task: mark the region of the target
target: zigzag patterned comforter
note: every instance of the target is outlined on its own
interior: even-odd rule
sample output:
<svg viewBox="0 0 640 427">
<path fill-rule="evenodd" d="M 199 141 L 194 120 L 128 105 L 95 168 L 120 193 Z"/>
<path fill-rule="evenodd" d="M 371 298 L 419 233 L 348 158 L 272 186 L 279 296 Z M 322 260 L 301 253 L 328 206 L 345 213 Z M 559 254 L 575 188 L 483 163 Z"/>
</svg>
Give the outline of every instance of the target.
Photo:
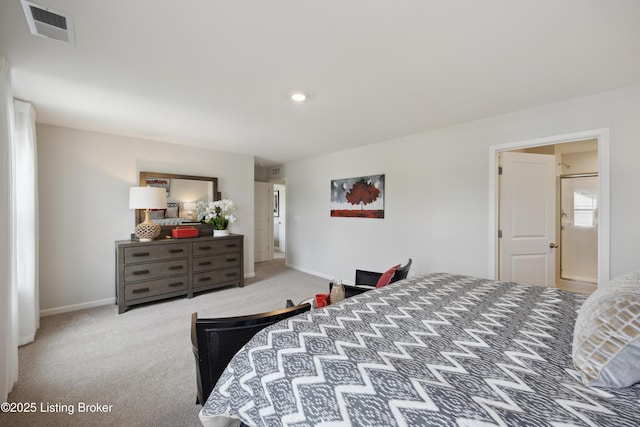
<svg viewBox="0 0 640 427">
<path fill-rule="evenodd" d="M 290 319 L 267 328 L 254 337 L 231 361 L 200 413 L 202 424 L 215 426 L 240 424 L 238 420 L 251 426 L 521 426 L 640 426 L 640 385 L 624 389 L 599 389 L 582 386 L 571 362 L 571 344 L 576 311 L 584 301 L 584 296 L 552 289 L 446 274 L 433 274 L 399 282 Z"/>
</svg>

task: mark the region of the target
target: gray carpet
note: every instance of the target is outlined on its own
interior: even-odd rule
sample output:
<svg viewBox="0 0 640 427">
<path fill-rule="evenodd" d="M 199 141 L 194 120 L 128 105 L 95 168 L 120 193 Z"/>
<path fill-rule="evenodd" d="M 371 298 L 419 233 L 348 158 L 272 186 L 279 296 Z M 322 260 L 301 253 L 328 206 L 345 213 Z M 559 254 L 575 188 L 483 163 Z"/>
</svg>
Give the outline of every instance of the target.
<svg viewBox="0 0 640 427">
<path fill-rule="evenodd" d="M 190 340 L 191 313 L 197 312 L 200 317 L 223 317 L 263 312 L 283 308 L 288 298 L 296 303 L 321 292 L 328 292 L 327 280 L 285 268 L 283 258 L 269 262 L 256 264 L 256 277 L 248 280 L 244 288 L 232 287 L 201 294 L 192 299 L 183 298 L 136 307 L 118 316 L 116 306 L 106 306 L 42 318 L 35 342 L 19 348 L 19 379 L 9 396 L 9 402 L 35 403 L 35 413 L 0 413 L 0 425 L 21 426 L 199 426 L 198 412 L 202 406 L 195 404 L 196 394 L 195 363 Z M 106 409 L 106 412 L 80 412 L 85 404 L 85 410 Z"/>
</svg>

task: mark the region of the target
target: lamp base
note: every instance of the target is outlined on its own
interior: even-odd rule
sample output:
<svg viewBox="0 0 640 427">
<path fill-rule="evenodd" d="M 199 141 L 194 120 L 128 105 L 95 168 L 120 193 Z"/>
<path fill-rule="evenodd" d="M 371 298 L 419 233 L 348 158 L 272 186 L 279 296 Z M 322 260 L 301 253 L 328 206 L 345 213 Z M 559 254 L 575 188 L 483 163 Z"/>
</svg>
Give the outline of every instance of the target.
<svg viewBox="0 0 640 427">
<path fill-rule="evenodd" d="M 153 240 L 159 235 L 161 231 L 161 227 L 159 225 L 152 222 L 143 222 L 138 224 L 135 228 L 135 236 L 142 242 L 148 242 Z"/>
</svg>

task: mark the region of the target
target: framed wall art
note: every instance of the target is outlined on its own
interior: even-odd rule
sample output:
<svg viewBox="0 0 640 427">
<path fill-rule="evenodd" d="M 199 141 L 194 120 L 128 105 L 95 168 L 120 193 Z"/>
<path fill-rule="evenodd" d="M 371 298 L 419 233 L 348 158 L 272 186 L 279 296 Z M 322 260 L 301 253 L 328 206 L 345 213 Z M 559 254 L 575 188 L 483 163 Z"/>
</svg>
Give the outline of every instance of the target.
<svg viewBox="0 0 640 427">
<path fill-rule="evenodd" d="M 171 180 L 167 178 L 155 177 L 146 177 L 146 185 L 152 187 L 164 188 L 166 192 L 166 196 L 169 197 Z"/>
<path fill-rule="evenodd" d="M 331 180 L 331 197 L 330 216 L 336 217 L 384 218 L 384 192 L 385 174 L 343 179 Z"/>
</svg>

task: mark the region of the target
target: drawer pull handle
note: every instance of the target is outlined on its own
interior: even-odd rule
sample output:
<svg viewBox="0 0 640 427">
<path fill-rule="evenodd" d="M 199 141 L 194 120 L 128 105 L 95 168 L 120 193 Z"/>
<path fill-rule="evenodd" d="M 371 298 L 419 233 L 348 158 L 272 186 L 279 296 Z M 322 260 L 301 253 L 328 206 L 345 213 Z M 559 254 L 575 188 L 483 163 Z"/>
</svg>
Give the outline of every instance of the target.
<svg viewBox="0 0 640 427">
<path fill-rule="evenodd" d="M 184 252 L 184 249 L 172 249 L 168 252 L 173 253 L 180 253 Z"/>
<path fill-rule="evenodd" d="M 227 272 L 226 277 L 233 277 L 237 276 L 237 273 L 228 273 Z"/>
<path fill-rule="evenodd" d="M 176 287 L 181 286 L 184 284 L 181 282 L 176 282 L 172 283 L 169 283 L 168 286 L 171 287 Z"/>
<path fill-rule="evenodd" d="M 139 270 L 137 271 L 133 271 L 132 274 L 135 275 L 140 275 L 149 274 L 149 270 Z"/>
<path fill-rule="evenodd" d="M 184 266 L 180 265 L 176 265 L 178 266 L 171 266 L 170 265 L 169 270 L 180 270 L 184 268 Z"/>
<path fill-rule="evenodd" d="M 211 248 L 211 246 L 201 246 L 197 248 L 200 250 L 210 250 Z"/>
<path fill-rule="evenodd" d="M 210 281 L 211 279 L 211 277 L 203 277 L 199 279 L 199 282 L 203 282 Z"/>
<path fill-rule="evenodd" d="M 234 262 L 238 259 L 236 258 L 228 258 L 227 257 L 226 262 Z"/>
<path fill-rule="evenodd" d="M 210 262 L 212 261 L 207 261 L 205 262 L 199 262 L 199 264 L 197 265 L 201 266 L 205 266 L 213 264 Z"/>
<path fill-rule="evenodd" d="M 132 290 L 132 292 L 133 294 L 137 294 L 142 293 L 149 292 L 149 288 L 147 287 L 145 288 L 136 289 Z"/>
<path fill-rule="evenodd" d="M 141 257 L 148 256 L 151 254 L 148 252 L 137 252 L 132 254 L 133 257 Z"/>
<path fill-rule="evenodd" d="M 227 249 L 228 248 L 232 248 L 237 247 L 237 244 L 233 243 L 231 244 L 226 244 Z"/>
</svg>

